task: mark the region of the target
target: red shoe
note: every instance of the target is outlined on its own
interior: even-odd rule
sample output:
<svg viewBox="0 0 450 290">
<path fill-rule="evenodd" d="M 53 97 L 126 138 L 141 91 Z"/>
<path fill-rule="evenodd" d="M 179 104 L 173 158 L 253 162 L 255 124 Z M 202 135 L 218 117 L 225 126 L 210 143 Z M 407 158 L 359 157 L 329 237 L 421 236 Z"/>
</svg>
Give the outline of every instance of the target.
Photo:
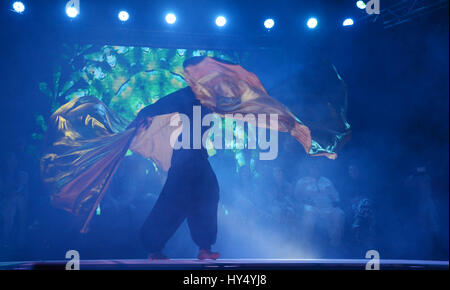
<svg viewBox="0 0 450 290">
<path fill-rule="evenodd" d="M 200 260 L 210 259 L 215 260 L 219 258 L 220 257 L 220 253 L 218 252 L 211 252 L 210 250 L 200 249 L 197 258 Z"/>
<path fill-rule="evenodd" d="M 148 257 L 149 260 L 169 260 L 169 258 L 160 252 L 156 252 L 158 253 L 150 253 Z"/>
</svg>

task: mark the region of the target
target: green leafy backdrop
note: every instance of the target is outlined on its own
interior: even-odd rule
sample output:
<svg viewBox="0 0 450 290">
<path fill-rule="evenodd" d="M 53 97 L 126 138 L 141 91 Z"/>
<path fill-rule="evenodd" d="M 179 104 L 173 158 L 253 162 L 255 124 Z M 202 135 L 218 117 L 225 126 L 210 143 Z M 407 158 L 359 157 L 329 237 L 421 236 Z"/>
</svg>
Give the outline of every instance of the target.
<svg viewBox="0 0 450 290">
<path fill-rule="evenodd" d="M 186 86 L 182 74 L 183 70 L 182 65 L 185 59 L 194 56 L 201 56 L 205 55 L 217 57 L 240 64 L 245 57 L 245 52 L 211 50 L 172 49 L 118 46 L 70 45 L 65 44 L 60 57 L 57 61 L 52 81 L 39 83 L 40 90 L 50 99 L 52 112 L 66 102 L 80 96 L 92 95 L 102 100 L 105 104 L 128 120 L 132 120 L 141 108 L 155 102 L 162 97 Z"/>
<path fill-rule="evenodd" d="M 194 56 L 205 56 L 216 57 L 236 63 L 242 64 L 248 58 L 248 53 L 241 51 L 217 50 L 172 49 L 124 46 L 63 44 L 56 57 L 52 74 L 48 81 L 39 83 L 39 90 L 49 99 L 51 113 L 67 102 L 75 98 L 83 96 L 94 96 L 103 101 L 106 105 L 126 119 L 132 121 L 140 109 L 155 102 L 160 98 L 186 86 L 183 76 L 183 69 L 182 65 L 185 59 Z M 42 140 L 46 130 L 45 120 L 42 114 L 36 116 L 37 131 L 32 134 L 33 140 Z M 246 163 L 241 150 L 235 149 L 228 153 L 234 154 L 238 168 Z M 247 138 L 246 133 L 238 132 L 237 128 L 233 128 L 235 138 Z M 217 153 L 213 150 L 208 150 L 210 156 Z"/>
</svg>

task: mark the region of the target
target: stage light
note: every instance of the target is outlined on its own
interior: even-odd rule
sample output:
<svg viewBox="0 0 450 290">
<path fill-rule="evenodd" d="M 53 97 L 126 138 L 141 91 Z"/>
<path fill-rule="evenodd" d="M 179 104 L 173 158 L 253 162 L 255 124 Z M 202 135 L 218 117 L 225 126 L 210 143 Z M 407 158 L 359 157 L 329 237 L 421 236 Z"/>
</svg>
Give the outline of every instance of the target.
<svg viewBox="0 0 450 290">
<path fill-rule="evenodd" d="M 364 9 L 366 8 L 366 4 L 365 2 L 360 0 L 361 1 L 358 1 L 356 2 L 356 6 L 360 9 Z"/>
<path fill-rule="evenodd" d="M 308 28 L 312 29 L 316 28 L 318 24 L 318 20 L 316 18 L 312 17 L 313 18 L 308 19 L 307 24 Z"/>
<path fill-rule="evenodd" d="M 168 13 L 165 18 L 166 22 L 169 24 L 174 24 L 176 22 L 176 18 L 175 14 L 171 13 Z"/>
<path fill-rule="evenodd" d="M 120 11 L 118 15 L 119 20 L 123 22 L 127 21 L 129 18 L 129 13 L 126 11 Z"/>
<path fill-rule="evenodd" d="M 353 19 L 349 18 L 345 19 L 343 22 L 343 26 L 352 26 L 354 23 Z"/>
<path fill-rule="evenodd" d="M 70 18 L 74 18 L 78 16 L 79 12 L 78 9 L 72 6 L 70 6 L 66 8 L 66 13 Z"/>
<path fill-rule="evenodd" d="M 275 23 L 276 22 L 272 19 L 266 19 L 264 23 L 265 28 L 270 29 L 274 27 Z"/>
<path fill-rule="evenodd" d="M 17 2 L 14 2 L 12 6 L 14 11 L 14 12 L 19 13 L 23 13 L 25 9 L 25 5 L 21 2 L 19 1 L 15 1 Z"/>
<path fill-rule="evenodd" d="M 219 16 L 217 17 L 215 22 L 217 26 L 222 27 L 226 24 L 227 21 L 225 17 L 221 16 Z"/>
</svg>

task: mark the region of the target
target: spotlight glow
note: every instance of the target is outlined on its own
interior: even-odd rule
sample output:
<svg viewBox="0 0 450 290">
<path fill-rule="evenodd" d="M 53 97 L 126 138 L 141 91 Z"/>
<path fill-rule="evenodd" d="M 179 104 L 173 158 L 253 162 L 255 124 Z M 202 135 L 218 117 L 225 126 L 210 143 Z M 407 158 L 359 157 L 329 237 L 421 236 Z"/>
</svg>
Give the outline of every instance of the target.
<svg viewBox="0 0 450 290">
<path fill-rule="evenodd" d="M 270 29 L 274 27 L 275 23 L 276 22 L 272 19 L 266 19 L 264 23 L 265 28 Z"/>
<path fill-rule="evenodd" d="M 127 21 L 129 18 L 129 13 L 126 11 L 120 11 L 118 15 L 119 20 L 123 22 Z"/>
<path fill-rule="evenodd" d="M 364 9 L 366 8 L 366 4 L 365 2 L 360 0 L 361 1 L 358 1 L 356 2 L 356 6 L 360 9 Z"/>
<path fill-rule="evenodd" d="M 343 22 L 343 26 L 352 26 L 354 23 L 353 19 L 349 18 L 345 19 Z"/>
<path fill-rule="evenodd" d="M 225 17 L 221 16 L 219 16 L 217 17 L 215 22 L 217 26 L 222 27 L 226 24 L 227 21 Z"/>
<path fill-rule="evenodd" d="M 312 17 L 313 18 L 308 19 L 307 24 L 308 28 L 312 29 L 316 28 L 318 24 L 318 20 L 316 18 Z"/>
<path fill-rule="evenodd" d="M 14 2 L 12 6 L 14 11 L 14 12 L 19 13 L 23 13 L 25 9 L 25 5 L 21 2 L 19 1 L 15 1 L 17 2 Z"/>
<path fill-rule="evenodd" d="M 74 18 L 78 16 L 79 12 L 78 9 L 72 6 L 66 8 L 66 13 L 70 18 Z"/>
<path fill-rule="evenodd" d="M 171 13 L 168 13 L 165 18 L 166 22 L 169 24 L 174 24 L 176 22 L 176 18 L 175 14 Z"/>
</svg>

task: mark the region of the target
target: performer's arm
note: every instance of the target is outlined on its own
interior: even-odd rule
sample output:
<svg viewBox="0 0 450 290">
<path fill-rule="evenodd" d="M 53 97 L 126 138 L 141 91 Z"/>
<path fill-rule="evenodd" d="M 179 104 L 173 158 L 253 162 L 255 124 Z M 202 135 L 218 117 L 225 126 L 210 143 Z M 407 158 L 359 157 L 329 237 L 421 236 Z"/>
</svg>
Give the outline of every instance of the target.
<svg viewBox="0 0 450 290">
<path fill-rule="evenodd" d="M 171 113 L 184 111 L 187 102 L 190 98 L 186 98 L 185 94 L 189 92 L 188 89 L 182 89 L 163 97 L 156 102 L 140 110 L 137 116 L 133 122 L 127 127 L 129 128 L 139 126 L 147 121 L 149 117 L 153 117 L 159 115 L 169 114 Z"/>
</svg>

